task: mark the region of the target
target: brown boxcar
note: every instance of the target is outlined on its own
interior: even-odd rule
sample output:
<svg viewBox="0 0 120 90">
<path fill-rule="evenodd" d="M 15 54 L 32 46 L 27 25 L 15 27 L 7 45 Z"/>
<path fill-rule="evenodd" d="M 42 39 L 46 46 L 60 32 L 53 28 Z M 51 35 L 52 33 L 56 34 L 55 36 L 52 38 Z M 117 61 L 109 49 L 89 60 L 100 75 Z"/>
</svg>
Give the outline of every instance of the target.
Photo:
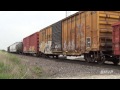
<svg viewBox="0 0 120 90">
<path fill-rule="evenodd" d="M 44 29 L 39 32 L 40 37 L 39 42 L 39 50 L 41 53 L 48 54 L 52 54 L 51 48 L 52 44 L 52 27 L 50 26 Z"/>
<path fill-rule="evenodd" d="M 38 56 L 39 52 L 39 33 L 37 32 L 23 39 L 23 53 L 33 54 L 37 54 Z"/>
<path fill-rule="evenodd" d="M 61 21 L 60 21 L 56 23 L 51 25 L 50 26 L 43 29 L 39 32 L 39 39 L 40 37 L 39 42 L 39 51 L 43 54 L 51 55 L 55 55 L 55 56 L 61 53 L 62 49 L 62 25 Z"/>
<path fill-rule="evenodd" d="M 114 55 L 118 55 L 119 57 L 120 53 L 120 22 L 118 22 L 112 25 L 113 29 L 112 38 L 113 36 L 112 43 L 113 43 L 113 47 Z"/>
<path fill-rule="evenodd" d="M 120 20 L 120 11 L 82 11 L 77 13 L 73 15 L 72 15 L 67 18 L 63 19 L 62 24 L 62 42 L 63 54 L 66 55 L 75 55 L 75 56 L 84 54 L 85 55 L 85 59 L 89 62 L 94 62 L 96 60 L 102 62 L 100 61 L 104 61 L 100 59 L 104 59 L 106 57 L 99 57 L 103 55 L 103 53 L 107 53 L 111 54 L 112 52 L 112 29 L 111 25 L 116 22 Z"/>
<path fill-rule="evenodd" d="M 29 53 L 29 38 L 27 37 L 23 39 L 23 53 Z"/>
</svg>

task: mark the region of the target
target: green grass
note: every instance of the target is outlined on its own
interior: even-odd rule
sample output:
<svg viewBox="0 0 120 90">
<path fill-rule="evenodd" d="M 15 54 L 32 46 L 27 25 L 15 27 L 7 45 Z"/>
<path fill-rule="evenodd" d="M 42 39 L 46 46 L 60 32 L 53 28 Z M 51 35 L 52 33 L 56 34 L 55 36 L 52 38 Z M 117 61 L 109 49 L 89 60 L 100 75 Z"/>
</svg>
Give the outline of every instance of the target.
<svg viewBox="0 0 120 90">
<path fill-rule="evenodd" d="M 16 56 L 17 55 L 10 54 L 6 52 L 0 51 L 0 79 L 21 79 L 24 75 L 26 71 L 26 69 L 27 67 L 23 65 L 21 65 L 21 59 Z"/>
<path fill-rule="evenodd" d="M 0 64 L 0 73 L 8 73 L 6 72 L 10 71 L 10 67 L 8 65 L 6 66 L 2 61 Z"/>
<path fill-rule="evenodd" d="M 5 73 L 1 73 L 0 75 L 0 79 L 12 79 L 12 76 L 9 74 Z"/>
<path fill-rule="evenodd" d="M 32 65 L 29 65 L 29 63 L 26 63 L 22 62 L 22 59 L 18 57 L 16 56 L 18 55 L 8 53 L 3 51 L 0 51 L 0 79 L 35 79 L 42 78 L 43 71 L 41 67 L 34 65 L 30 66 Z"/>
<path fill-rule="evenodd" d="M 17 56 L 10 54 L 8 54 L 8 55 L 9 61 L 10 59 L 13 63 L 17 64 L 20 64 L 20 58 L 17 57 Z"/>
<path fill-rule="evenodd" d="M 9 65 L 7 65 L 2 62 L 0 62 L 0 79 L 8 79 L 12 78 L 12 75 L 10 73 L 12 69 Z"/>
<path fill-rule="evenodd" d="M 34 67 L 32 70 L 37 76 L 41 76 L 42 74 L 42 69 L 39 67 Z"/>
</svg>

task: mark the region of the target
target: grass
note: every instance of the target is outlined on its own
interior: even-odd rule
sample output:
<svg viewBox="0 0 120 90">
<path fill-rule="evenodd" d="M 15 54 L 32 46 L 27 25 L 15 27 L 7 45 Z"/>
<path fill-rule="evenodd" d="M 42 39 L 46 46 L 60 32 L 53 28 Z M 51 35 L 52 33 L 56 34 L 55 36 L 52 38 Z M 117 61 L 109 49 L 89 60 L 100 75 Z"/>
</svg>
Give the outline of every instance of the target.
<svg viewBox="0 0 120 90">
<path fill-rule="evenodd" d="M 20 64 L 20 58 L 17 57 L 17 56 L 10 54 L 8 54 L 8 55 L 9 61 L 10 59 L 13 63 L 17 64 Z"/>
<path fill-rule="evenodd" d="M 42 72 L 42 71 L 41 67 L 35 66 L 37 65 L 31 66 L 30 65 L 20 61 L 24 61 L 20 59 L 22 58 L 17 57 L 17 55 L 11 54 L 6 52 L 0 51 L 0 79 L 34 79 L 41 78 Z"/>
<path fill-rule="evenodd" d="M 13 77 L 11 75 L 3 73 L 0 74 L 0 79 L 11 79 Z"/>
<path fill-rule="evenodd" d="M 32 70 L 37 76 L 41 76 L 42 72 L 41 68 L 36 66 L 36 68 L 35 66 Z"/>
<path fill-rule="evenodd" d="M 2 61 L 0 64 L 0 73 L 8 73 L 6 72 L 10 71 L 10 67 L 5 65 Z"/>
<path fill-rule="evenodd" d="M 26 71 L 26 67 L 23 65 L 21 65 L 21 59 L 16 56 L 17 55 L 9 54 L 10 53 L 0 51 L 0 79 L 21 79 L 24 75 Z"/>
</svg>

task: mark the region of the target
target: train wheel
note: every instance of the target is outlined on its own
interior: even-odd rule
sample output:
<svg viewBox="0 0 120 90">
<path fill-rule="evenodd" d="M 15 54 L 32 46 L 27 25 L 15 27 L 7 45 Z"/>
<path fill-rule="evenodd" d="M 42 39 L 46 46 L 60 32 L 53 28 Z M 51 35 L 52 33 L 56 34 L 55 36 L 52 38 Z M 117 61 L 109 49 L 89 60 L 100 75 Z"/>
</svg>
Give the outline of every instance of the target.
<svg viewBox="0 0 120 90">
<path fill-rule="evenodd" d="M 45 58 L 47 56 L 44 54 L 42 54 L 42 57 Z"/>
<path fill-rule="evenodd" d="M 51 57 L 55 58 L 54 55 Z"/>
<path fill-rule="evenodd" d="M 91 57 L 90 62 L 94 63 L 95 61 L 95 56 L 92 54 L 90 54 L 90 59 Z"/>
<path fill-rule="evenodd" d="M 105 56 L 102 56 L 98 58 L 97 61 L 98 64 L 104 64 L 105 62 Z"/>
<path fill-rule="evenodd" d="M 94 55 L 93 55 L 89 53 L 90 54 L 85 54 L 85 58 L 86 62 L 91 63 L 95 62 L 95 60 Z"/>
<path fill-rule="evenodd" d="M 41 55 L 38 53 L 35 55 L 38 57 Z"/>
<path fill-rule="evenodd" d="M 56 55 L 56 59 L 58 59 L 58 55 Z"/>
<path fill-rule="evenodd" d="M 85 54 L 85 61 L 89 63 L 91 62 L 91 58 L 89 54 Z"/>
<path fill-rule="evenodd" d="M 87 60 L 87 55 L 85 53 L 84 56 L 85 61 L 87 61 L 86 58 Z"/>
<path fill-rule="evenodd" d="M 46 55 L 46 58 L 49 58 L 49 55 Z"/>
<path fill-rule="evenodd" d="M 119 60 L 115 59 L 114 58 L 113 62 L 116 67 L 119 63 Z"/>
</svg>

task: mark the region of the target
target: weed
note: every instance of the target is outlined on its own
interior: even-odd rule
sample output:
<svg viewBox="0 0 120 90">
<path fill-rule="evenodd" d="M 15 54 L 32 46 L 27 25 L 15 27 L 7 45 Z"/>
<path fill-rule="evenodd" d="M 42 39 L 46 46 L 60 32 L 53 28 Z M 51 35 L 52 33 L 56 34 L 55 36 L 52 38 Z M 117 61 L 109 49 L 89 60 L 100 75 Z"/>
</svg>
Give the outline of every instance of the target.
<svg viewBox="0 0 120 90">
<path fill-rule="evenodd" d="M 34 67 L 32 70 L 36 75 L 41 76 L 42 73 L 42 69 L 39 67 Z"/>
</svg>

